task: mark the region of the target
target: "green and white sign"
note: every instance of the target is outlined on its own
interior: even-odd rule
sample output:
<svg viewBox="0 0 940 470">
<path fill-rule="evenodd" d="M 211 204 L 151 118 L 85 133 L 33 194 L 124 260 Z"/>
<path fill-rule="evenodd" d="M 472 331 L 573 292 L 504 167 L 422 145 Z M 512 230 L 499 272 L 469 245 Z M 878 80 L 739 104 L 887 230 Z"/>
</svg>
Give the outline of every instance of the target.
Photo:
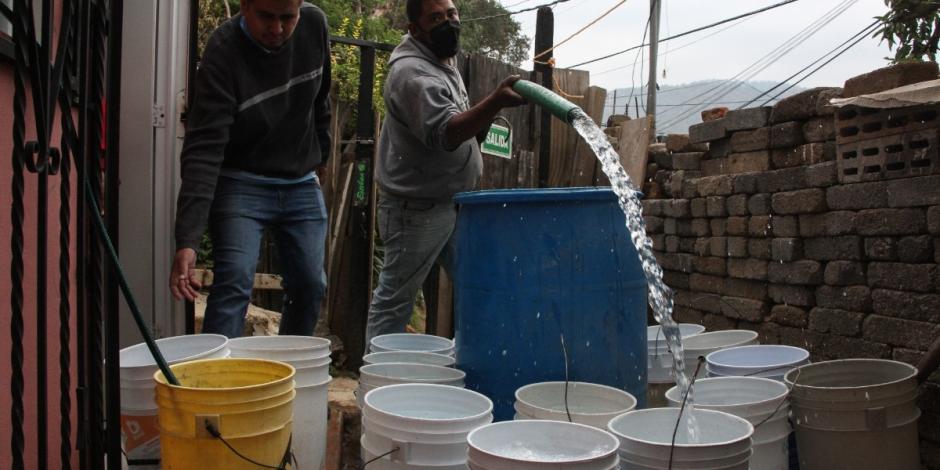
<svg viewBox="0 0 940 470">
<path fill-rule="evenodd" d="M 481 148 L 482 153 L 502 158 L 510 159 L 512 155 L 512 137 L 510 128 L 493 124 L 490 128 Z"/>
</svg>

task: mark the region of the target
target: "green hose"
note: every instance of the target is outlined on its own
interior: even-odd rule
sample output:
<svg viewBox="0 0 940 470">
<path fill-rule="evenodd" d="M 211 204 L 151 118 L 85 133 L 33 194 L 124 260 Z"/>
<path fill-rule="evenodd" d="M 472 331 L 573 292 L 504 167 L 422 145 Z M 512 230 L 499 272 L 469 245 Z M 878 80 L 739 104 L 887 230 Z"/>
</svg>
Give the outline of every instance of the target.
<svg viewBox="0 0 940 470">
<path fill-rule="evenodd" d="M 573 117 L 573 111 L 581 108 L 555 93 L 533 82 L 525 80 L 518 80 L 513 86 L 514 90 L 525 98 L 530 102 L 543 107 L 567 124 L 571 124 Z"/>
</svg>

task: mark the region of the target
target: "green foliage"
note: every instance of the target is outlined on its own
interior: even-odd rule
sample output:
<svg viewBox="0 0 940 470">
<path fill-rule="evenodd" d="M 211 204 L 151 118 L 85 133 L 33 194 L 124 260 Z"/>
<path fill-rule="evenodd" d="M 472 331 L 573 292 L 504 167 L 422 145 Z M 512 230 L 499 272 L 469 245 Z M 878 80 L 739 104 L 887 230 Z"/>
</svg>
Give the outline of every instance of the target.
<svg viewBox="0 0 940 470">
<path fill-rule="evenodd" d="M 937 54 L 940 41 L 940 2 L 919 0 L 885 0 L 885 4 L 890 8 L 889 12 L 878 18 L 882 23 L 881 28 L 876 32 L 875 37 L 881 36 L 882 40 L 886 41 L 891 49 L 896 49 L 893 62 L 916 61 L 922 61 L 925 57 L 931 61 L 936 61 Z"/>
</svg>

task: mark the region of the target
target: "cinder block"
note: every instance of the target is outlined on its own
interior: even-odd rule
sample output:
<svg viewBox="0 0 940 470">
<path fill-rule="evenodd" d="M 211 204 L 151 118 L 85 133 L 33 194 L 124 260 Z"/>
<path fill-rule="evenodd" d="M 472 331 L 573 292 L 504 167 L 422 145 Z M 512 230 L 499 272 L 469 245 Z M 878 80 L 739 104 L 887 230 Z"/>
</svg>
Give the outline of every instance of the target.
<svg viewBox="0 0 940 470">
<path fill-rule="evenodd" d="M 845 260 L 861 260 L 862 246 L 861 238 L 857 236 L 838 236 L 840 237 L 810 238 L 804 240 L 804 256 L 809 259 L 822 261 Z"/>
<path fill-rule="evenodd" d="M 890 235 L 908 235 L 926 232 L 926 215 L 924 210 L 920 209 L 871 209 L 859 211 L 856 218 L 857 231 L 861 235 L 869 236 Z"/>
<path fill-rule="evenodd" d="M 794 214 L 817 213 L 827 210 L 825 193 L 822 189 L 815 188 L 809 189 L 778 193 L 773 195 L 772 200 L 772 208 L 775 214 Z"/>
<path fill-rule="evenodd" d="M 803 260 L 789 263 L 773 262 L 768 266 L 768 279 L 771 283 L 780 284 L 807 285 L 818 285 L 823 283 L 824 276 L 823 267 L 821 263 L 809 260 Z"/>
<path fill-rule="evenodd" d="M 732 110 L 728 112 L 725 118 L 726 126 L 727 131 L 731 132 L 755 129 L 768 126 L 773 108 L 769 106 L 764 107 L 760 107 Z"/>
<path fill-rule="evenodd" d="M 724 119 L 715 120 L 694 125 L 690 127 L 689 132 L 690 142 L 694 144 L 705 143 L 721 139 L 727 136 L 727 132 Z"/>
</svg>

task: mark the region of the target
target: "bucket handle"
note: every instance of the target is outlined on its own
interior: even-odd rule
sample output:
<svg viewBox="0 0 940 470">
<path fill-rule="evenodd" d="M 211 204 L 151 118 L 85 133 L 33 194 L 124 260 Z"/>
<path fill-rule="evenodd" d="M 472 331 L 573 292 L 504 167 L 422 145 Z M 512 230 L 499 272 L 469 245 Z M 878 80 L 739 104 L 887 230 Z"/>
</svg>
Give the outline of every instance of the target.
<svg viewBox="0 0 940 470">
<path fill-rule="evenodd" d="M 196 425 L 197 437 L 207 437 L 201 435 L 201 430 L 205 430 L 208 436 L 220 441 L 239 458 L 259 467 L 267 469 L 278 470 L 287 470 L 289 467 L 295 470 L 299 470 L 299 465 L 292 451 L 292 433 L 289 437 L 288 443 L 280 463 L 276 466 L 267 465 L 256 461 L 242 454 L 231 445 L 221 434 L 219 430 L 219 415 L 195 415 Z M 290 465 L 293 461 L 293 466 Z"/>
</svg>

